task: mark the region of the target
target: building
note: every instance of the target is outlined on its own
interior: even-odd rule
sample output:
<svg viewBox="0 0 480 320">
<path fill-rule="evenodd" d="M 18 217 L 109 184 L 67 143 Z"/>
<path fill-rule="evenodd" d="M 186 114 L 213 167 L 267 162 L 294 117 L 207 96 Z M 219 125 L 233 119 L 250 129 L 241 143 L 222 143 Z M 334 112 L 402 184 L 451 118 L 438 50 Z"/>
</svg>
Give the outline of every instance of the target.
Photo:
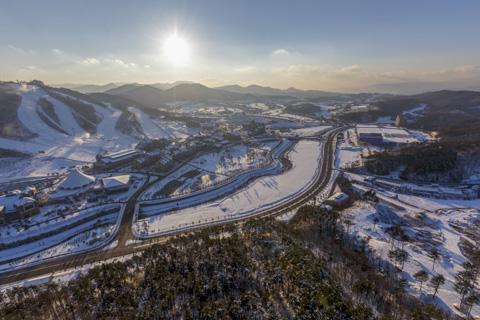
<svg viewBox="0 0 480 320">
<path fill-rule="evenodd" d="M 36 200 L 30 197 L 25 196 L 17 191 L 11 193 L 0 196 L 0 222 L 5 223 L 14 220 L 29 217 L 39 212 L 39 209 Z"/>
<path fill-rule="evenodd" d="M 117 176 L 107 177 L 100 180 L 105 191 L 105 192 L 110 193 L 121 192 L 128 191 L 130 187 L 131 183 L 131 179 L 132 180 L 130 175 L 121 175 Z"/>
<path fill-rule="evenodd" d="M 359 143 L 360 142 L 366 143 L 374 145 L 379 145 L 400 146 L 406 144 L 417 142 L 421 142 L 421 139 L 410 132 L 406 129 L 388 126 L 366 125 L 356 125 L 356 130 Z"/>
<path fill-rule="evenodd" d="M 92 186 L 95 182 L 95 177 L 86 174 L 82 172 L 77 168 L 73 169 L 65 179 L 61 181 L 57 188 L 57 189 L 62 190 L 76 190 L 84 188 L 88 186 Z"/>
<path fill-rule="evenodd" d="M 126 149 L 124 150 L 123 150 L 111 153 L 107 153 L 102 155 L 98 155 L 97 158 L 97 162 L 102 165 L 107 166 L 111 166 L 123 164 L 133 160 L 141 156 L 141 152 L 138 151 L 133 149 Z"/>
<path fill-rule="evenodd" d="M 56 190 L 48 195 L 48 201 L 53 203 L 54 202 L 64 201 L 66 199 L 73 196 L 78 196 L 82 195 L 91 191 L 95 185 L 97 179 L 93 176 L 88 175 L 75 168 L 57 185 Z"/>
<path fill-rule="evenodd" d="M 344 205 L 348 201 L 349 197 L 346 193 L 340 192 L 338 192 L 334 194 L 325 201 L 325 204 L 330 205 L 334 207 L 340 207 Z"/>
<path fill-rule="evenodd" d="M 381 145 L 384 143 L 383 138 L 382 132 L 381 131 L 378 127 L 368 126 L 363 127 L 357 126 L 356 131 L 357 131 L 358 141 L 374 145 Z"/>
</svg>

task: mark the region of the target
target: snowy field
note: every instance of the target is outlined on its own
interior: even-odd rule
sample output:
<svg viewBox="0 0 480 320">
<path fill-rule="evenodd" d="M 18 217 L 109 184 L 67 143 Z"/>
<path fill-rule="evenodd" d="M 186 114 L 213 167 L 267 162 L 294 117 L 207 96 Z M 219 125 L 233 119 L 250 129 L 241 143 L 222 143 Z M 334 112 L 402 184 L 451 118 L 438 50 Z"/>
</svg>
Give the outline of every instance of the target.
<svg viewBox="0 0 480 320">
<path fill-rule="evenodd" d="M 272 161 L 265 166 L 256 167 L 250 170 L 243 171 L 226 179 L 219 183 L 203 189 L 190 193 L 167 197 L 146 201 L 142 201 L 139 205 L 139 212 L 141 216 L 157 215 L 161 213 L 165 213 L 171 211 L 195 206 L 233 193 L 251 180 L 258 177 L 277 174 L 282 171 L 283 165 L 279 157 L 291 147 L 292 142 L 288 140 L 283 140 L 281 144 L 272 151 Z"/>
<path fill-rule="evenodd" d="M 136 221 L 133 228 L 135 233 L 142 237 L 146 237 L 174 230 L 180 228 L 187 228 L 191 226 L 251 214 L 258 210 L 262 210 L 281 203 L 300 193 L 314 181 L 320 155 L 320 141 L 300 141 L 289 154 L 289 158 L 293 165 L 291 169 L 279 175 L 265 177 L 257 180 L 253 183 L 229 196 L 217 201 L 153 216 Z"/>
<path fill-rule="evenodd" d="M 307 137 L 319 135 L 322 132 L 332 127 L 330 126 L 314 126 L 310 127 L 300 128 L 295 129 L 291 129 L 290 132 L 282 134 L 284 136 L 303 137 Z"/>
<path fill-rule="evenodd" d="M 341 168 L 343 169 L 348 168 L 354 164 L 358 164 L 361 163 L 361 156 L 363 152 L 363 148 L 356 145 L 356 139 L 354 129 L 349 129 L 344 132 L 344 140 L 337 147 L 335 165 L 336 168 Z"/>
<path fill-rule="evenodd" d="M 385 229 L 398 224 L 410 239 L 404 243 L 395 241 L 396 245 L 401 247 L 408 252 L 409 257 L 403 268 L 402 277 L 408 281 L 409 292 L 415 295 L 426 302 L 433 302 L 438 306 L 448 311 L 455 312 L 453 305 L 459 303 L 460 297 L 454 290 L 455 273 L 463 269 L 461 265 L 467 260 L 459 246 L 461 237 L 470 242 L 474 242 L 464 231 L 467 227 L 479 222 L 480 216 L 480 210 L 471 208 L 461 209 L 447 209 L 420 213 L 410 210 L 407 205 L 403 210 L 396 206 L 391 206 L 384 204 L 373 205 L 366 202 L 357 201 L 354 206 L 343 211 L 342 215 L 352 221 L 353 225 L 350 229 L 351 233 L 361 238 L 369 238 L 369 244 L 382 259 L 389 261 L 388 253 L 392 248 L 392 243 L 390 235 Z M 439 288 L 437 297 L 432 301 L 432 288 L 428 283 L 424 283 L 420 292 L 420 285 L 412 275 L 421 270 L 426 271 L 430 278 L 435 275 L 440 274 L 444 276 L 446 280 L 445 284 Z M 440 253 L 441 257 L 434 265 L 429 253 L 434 246 Z M 475 315 L 480 315 L 480 308 L 476 307 L 472 310 Z"/>
<path fill-rule="evenodd" d="M 115 229 L 115 219 L 114 219 L 102 226 L 80 233 L 66 241 L 63 242 L 57 245 L 37 253 L 15 261 L 10 263 L 0 264 L 0 270 L 9 270 L 13 268 L 17 268 L 31 265 L 44 260 L 81 252 L 98 246 L 104 243 L 113 233 Z"/>
<path fill-rule="evenodd" d="M 119 211 L 121 206 L 118 204 L 110 204 L 108 205 L 102 205 L 82 210 L 69 211 L 63 212 L 61 216 L 59 215 L 53 210 L 49 213 L 48 208 L 46 210 L 42 210 L 44 214 L 41 213 L 34 216 L 27 222 L 16 222 L 0 226 L 0 244 L 7 244 L 33 237 L 46 232 L 52 232 L 59 229 L 59 228 L 66 227 L 79 221 L 93 217 L 100 212 Z M 63 211 L 61 208 L 59 211 Z"/>
<path fill-rule="evenodd" d="M 271 142 L 261 143 L 257 147 L 248 146 L 243 144 L 225 148 L 217 152 L 213 152 L 200 156 L 181 167 L 157 183 L 153 185 L 141 195 L 140 200 L 148 200 L 168 196 L 165 194 L 161 194 L 165 187 L 174 181 L 178 181 L 178 188 L 170 194 L 176 196 L 186 194 L 200 189 L 204 189 L 213 186 L 234 176 L 243 171 L 253 169 L 260 166 L 268 165 L 270 159 L 268 155 L 273 149 L 280 147 L 280 140 Z M 192 172 L 195 176 L 189 176 Z"/>
</svg>

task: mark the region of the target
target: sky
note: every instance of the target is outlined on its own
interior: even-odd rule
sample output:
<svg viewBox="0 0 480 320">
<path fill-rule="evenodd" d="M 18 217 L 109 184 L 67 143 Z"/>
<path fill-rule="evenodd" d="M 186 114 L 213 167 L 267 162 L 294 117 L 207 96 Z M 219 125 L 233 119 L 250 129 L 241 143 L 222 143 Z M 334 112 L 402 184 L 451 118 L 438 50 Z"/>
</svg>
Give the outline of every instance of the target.
<svg viewBox="0 0 480 320">
<path fill-rule="evenodd" d="M 0 80 L 25 80 L 38 79 L 50 84 L 67 83 L 82 83 L 102 84 L 112 82 L 133 82 L 148 83 L 186 80 L 200 82 L 209 86 L 258 84 L 282 88 L 294 87 L 304 89 L 363 91 L 409 91 L 443 88 L 457 88 L 480 89 L 480 18 L 480 1 L 454 0 L 337 0 L 333 1 L 205 0 L 188 1 L 60 0 L 4 0 L 0 4 Z"/>
</svg>

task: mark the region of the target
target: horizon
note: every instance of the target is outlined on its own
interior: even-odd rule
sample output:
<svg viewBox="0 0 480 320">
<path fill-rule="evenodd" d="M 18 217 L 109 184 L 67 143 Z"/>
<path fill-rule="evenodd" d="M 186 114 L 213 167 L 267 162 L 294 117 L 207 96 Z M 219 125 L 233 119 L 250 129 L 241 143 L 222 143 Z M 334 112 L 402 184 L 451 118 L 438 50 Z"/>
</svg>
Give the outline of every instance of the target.
<svg viewBox="0 0 480 320">
<path fill-rule="evenodd" d="M 283 89 L 294 87 L 303 90 L 317 90 L 343 92 L 375 92 L 412 93 L 444 89 L 478 90 L 480 81 L 479 44 L 473 40 L 480 25 L 475 13 L 480 11 L 480 3 L 473 1 L 440 4 L 430 0 L 419 4 L 410 0 L 395 4 L 385 4 L 381 1 L 354 2 L 344 1 L 334 3 L 306 1 L 292 7 L 286 2 L 248 2 L 237 3 L 217 1 L 200 2 L 188 1 L 172 4 L 147 1 L 137 4 L 115 1 L 69 3 L 54 0 L 38 3 L 33 1 L 3 4 L 0 13 L 0 56 L 5 63 L 0 76 L 2 80 L 27 80 L 37 79 L 53 84 L 160 83 L 188 80 L 212 87 L 237 84 L 245 87 L 253 84 Z"/>
</svg>

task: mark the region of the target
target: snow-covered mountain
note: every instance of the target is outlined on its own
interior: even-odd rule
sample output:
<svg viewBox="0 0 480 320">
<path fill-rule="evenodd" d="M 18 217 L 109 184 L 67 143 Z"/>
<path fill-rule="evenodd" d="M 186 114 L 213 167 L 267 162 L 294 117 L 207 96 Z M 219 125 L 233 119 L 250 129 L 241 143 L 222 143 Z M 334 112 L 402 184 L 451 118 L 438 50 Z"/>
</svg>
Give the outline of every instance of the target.
<svg viewBox="0 0 480 320">
<path fill-rule="evenodd" d="M 33 162 L 43 159 L 44 164 L 54 161 L 61 161 L 61 166 L 71 165 L 95 161 L 95 157 L 98 153 L 106 151 L 110 152 L 133 147 L 143 138 L 177 137 L 188 134 L 188 128 L 174 122 L 170 122 L 160 119 L 155 119 L 134 105 L 124 109 L 117 109 L 108 104 L 74 91 L 66 89 L 57 89 L 41 85 L 9 82 L 11 83 L 0 83 L 0 149 L 20 151 L 34 156 L 28 161 Z M 40 170 L 41 164 L 37 163 L 31 170 Z M 0 170 L 0 175 L 8 174 L 3 163 L 4 168 Z M 30 172 L 23 172 L 24 175 L 30 175 Z M 10 165 L 18 166 L 17 162 Z"/>
</svg>

